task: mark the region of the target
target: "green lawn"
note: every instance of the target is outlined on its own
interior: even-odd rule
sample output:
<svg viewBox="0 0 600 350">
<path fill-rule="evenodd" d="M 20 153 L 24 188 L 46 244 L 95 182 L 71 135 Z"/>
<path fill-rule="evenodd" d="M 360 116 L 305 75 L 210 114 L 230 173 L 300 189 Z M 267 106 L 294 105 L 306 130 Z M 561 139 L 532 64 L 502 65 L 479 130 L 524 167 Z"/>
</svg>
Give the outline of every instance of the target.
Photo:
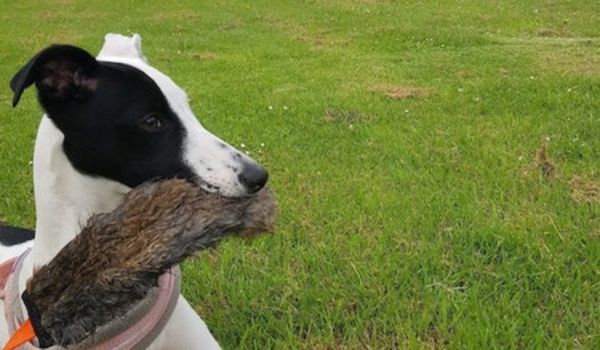
<svg viewBox="0 0 600 350">
<path fill-rule="evenodd" d="M 600 348 L 600 1 L 271 1 L 113 1 L 10 1 L 0 3 L 0 106 L 0 220 L 32 228 L 34 221 L 31 164 L 33 143 L 40 112 L 31 89 L 17 110 L 10 107 L 9 78 L 37 51 L 53 42 L 72 43 L 97 53 L 106 32 L 141 33 L 147 58 L 187 91 L 198 119 L 210 130 L 237 146 L 241 145 L 268 168 L 282 209 L 276 234 L 251 241 L 231 240 L 185 265 L 184 291 L 225 349 L 525 349 Z"/>
</svg>

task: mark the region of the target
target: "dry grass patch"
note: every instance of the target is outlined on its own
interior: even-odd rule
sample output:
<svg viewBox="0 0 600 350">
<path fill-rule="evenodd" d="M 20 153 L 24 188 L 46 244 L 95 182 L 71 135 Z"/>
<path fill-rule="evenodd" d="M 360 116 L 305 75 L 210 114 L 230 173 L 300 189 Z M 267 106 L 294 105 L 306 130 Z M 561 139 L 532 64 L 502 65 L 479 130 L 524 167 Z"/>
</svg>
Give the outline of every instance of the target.
<svg viewBox="0 0 600 350">
<path fill-rule="evenodd" d="M 199 61 L 209 61 L 216 60 L 218 57 L 218 55 L 214 53 L 210 52 L 199 52 L 201 53 L 196 53 L 192 54 L 192 59 Z"/>
<path fill-rule="evenodd" d="M 374 7 L 390 5 L 394 4 L 394 0 L 332 0 L 324 2 L 320 5 L 329 8 L 338 9 L 342 9 L 348 11 L 358 11 Z"/>
<path fill-rule="evenodd" d="M 303 35 L 295 37 L 295 40 L 309 44 L 315 49 L 332 47 L 335 46 L 340 46 L 348 43 L 351 41 L 348 39 L 330 39 L 325 37 L 320 33 L 313 35 Z"/>
<path fill-rule="evenodd" d="M 355 111 L 347 110 L 336 109 L 331 107 L 327 107 L 324 112 L 324 120 L 328 122 L 344 122 L 350 124 L 362 123 L 366 122 L 368 123 L 373 121 L 376 119 L 375 116 Z"/>
<path fill-rule="evenodd" d="M 564 28 L 558 29 L 558 30 L 550 28 L 541 28 L 537 30 L 536 34 L 538 37 L 549 38 L 553 38 L 562 37 L 564 38 L 569 37 L 572 35 Z"/>
<path fill-rule="evenodd" d="M 600 76 L 600 47 L 592 45 L 588 46 L 551 47 L 547 47 L 538 51 L 538 59 L 542 67 L 568 74 L 582 75 L 587 76 Z"/>
<path fill-rule="evenodd" d="M 147 19 L 151 21 L 159 23 L 163 23 L 166 21 L 174 21 L 175 23 L 179 23 L 179 21 L 187 21 L 201 18 L 201 14 L 188 11 L 159 11 Z"/>
<path fill-rule="evenodd" d="M 391 99 L 397 100 L 410 98 L 414 98 L 425 97 L 431 94 L 431 89 L 422 88 L 408 85 L 403 86 L 385 85 L 377 85 L 371 89 L 372 92 L 376 92 L 383 93 L 387 97 Z"/>
<path fill-rule="evenodd" d="M 311 30 L 304 26 L 298 23 L 294 23 L 287 21 L 282 21 L 276 18 L 267 19 L 267 23 L 270 28 L 280 33 L 281 33 L 295 41 L 308 44 L 315 49 L 326 48 L 343 45 L 349 43 L 351 39 L 345 38 L 334 38 L 330 37 L 331 30 L 325 29 Z"/>
<path fill-rule="evenodd" d="M 72 5 L 76 2 L 73 0 L 54 0 L 56 1 L 52 1 L 52 3 L 57 4 L 55 5 L 62 6 Z"/>
<path fill-rule="evenodd" d="M 565 30 L 540 29 L 535 37 L 510 37 L 492 36 L 498 43 L 511 47 L 516 52 L 525 52 L 532 56 L 543 70 L 547 70 L 556 71 L 567 74 L 590 76 L 600 76 L 600 39 L 596 37 L 580 37 L 570 36 Z"/>
<path fill-rule="evenodd" d="M 578 176 L 573 176 L 569 182 L 569 185 L 571 189 L 571 197 L 575 202 L 580 203 L 600 203 L 600 186 L 597 182 Z"/>
</svg>

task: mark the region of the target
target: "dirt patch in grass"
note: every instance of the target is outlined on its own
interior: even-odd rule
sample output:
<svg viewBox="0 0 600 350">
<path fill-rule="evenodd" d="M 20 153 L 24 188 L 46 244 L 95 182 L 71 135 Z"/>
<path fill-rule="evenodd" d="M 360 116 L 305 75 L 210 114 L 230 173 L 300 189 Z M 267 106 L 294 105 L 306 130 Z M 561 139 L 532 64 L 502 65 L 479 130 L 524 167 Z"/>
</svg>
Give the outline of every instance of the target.
<svg viewBox="0 0 600 350">
<path fill-rule="evenodd" d="M 534 167 L 541 170 L 543 176 L 547 178 L 553 178 L 556 174 L 556 165 L 553 159 L 549 156 L 548 151 L 548 144 L 544 143 L 537 149 L 535 154 L 534 161 Z"/>
<path fill-rule="evenodd" d="M 600 76 L 600 51 L 600 47 L 592 45 L 586 46 L 580 44 L 575 46 L 559 47 L 546 47 L 538 52 L 538 59 L 542 67 L 568 74 L 591 76 Z"/>
<path fill-rule="evenodd" d="M 214 53 L 210 52 L 199 52 L 201 53 L 196 53 L 192 54 L 192 59 L 199 61 L 209 61 L 216 60 L 218 57 L 218 55 Z"/>
<path fill-rule="evenodd" d="M 557 170 L 556 162 L 550 157 L 548 143 L 545 142 L 536 150 L 533 161 L 529 169 L 524 172 L 524 175 L 528 175 L 532 172 L 540 171 L 543 177 L 549 179 L 556 179 L 562 182 L 566 182 L 570 189 L 570 196 L 577 204 L 590 203 L 600 203 L 600 184 L 596 181 L 577 175 L 572 176 L 568 182 L 566 176 L 561 176 Z"/>
<path fill-rule="evenodd" d="M 444 349 L 450 344 L 450 340 L 441 333 L 433 322 L 430 322 L 429 326 L 422 336 L 422 340 L 433 349 Z M 452 333 L 451 329 L 449 333 Z"/>
<path fill-rule="evenodd" d="M 373 92 L 383 93 L 386 97 L 391 99 L 398 100 L 410 98 L 416 98 L 429 96 L 431 92 L 429 89 L 423 88 L 407 85 L 402 86 L 386 85 L 377 85 L 370 90 Z"/>
<path fill-rule="evenodd" d="M 221 31 L 231 31 L 239 29 L 243 27 L 245 23 L 240 20 L 236 19 L 235 20 L 229 21 L 220 25 L 218 29 Z"/>
<path fill-rule="evenodd" d="M 355 111 L 349 110 L 343 110 L 330 107 L 326 107 L 323 117 L 325 121 L 330 122 L 344 122 L 350 124 L 365 123 L 369 123 L 375 120 L 375 116 Z"/>
<path fill-rule="evenodd" d="M 539 37 L 546 38 L 569 37 L 572 35 L 564 28 L 562 28 L 558 30 L 550 28 L 541 28 L 537 30 L 536 35 Z"/>
<path fill-rule="evenodd" d="M 160 11 L 148 18 L 150 21 L 163 23 L 167 21 L 173 21 L 176 23 L 179 21 L 187 21 L 200 18 L 201 15 L 197 13 L 189 11 Z"/>
<path fill-rule="evenodd" d="M 340 3 L 350 4 L 351 6 L 362 5 L 378 5 L 389 4 L 393 3 L 393 0 L 355 0 L 351 1 L 341 1 Z M 333 2 L 336 3 L 338 2 Z"/>
<path fill-rule="evenodd" d="M 60 6 L 72 5 L 76 2 L 73 0 L 55 0 L 51 2 L 53 3 Z"/>
<path fill-rule="evenodd" d="M 569 185 L 571 189 L 571 197 L 575 202 L 580 203 L 600 203 L 600 186 L 597 182 L 578 176 L 573 176 L 569 182 Z"/>
<path fill-rule="evenodd" d="M 346 44 L 351 40 L 347 39 L 329 39 L 318 33 L 314 35 L 302 35 L 295 37 L 295 40 L 306 43 L 310 44 L 314 48 L 318 49 L 319 48 L 325 48 L 329 47 L 342 45 Z"/>
<path fill-rule="evenodd" d="M 343 45 L 349 43 L 351 39 L 345 38 L 335 38 L 330 35 L 332 31 L 326 28 L 310 29 L 301 24 L 288 21 L 283 21 L 277 18 L 267 18 L 266 21 L 269 27 L 277 32 L 281 33 L 295 41 L 308 44 L 314 49 L 326 48 Z"/>
<path fill-rule="evenodd" d="M 552 29 L 546 28 L 542 28 L 538 30 L 536 34 L 541 37 L 556 37 L 560 36 L 558 32 Z"/>
<path fill-rule="evenodd" d="M 497 42 L 510 48 L 516 53 L 526 53 L 534 59 L 542 70 L 557 71 L 566 74 L 590 76 L 600 76 L 600 39 L 593 37 L 580 37 L 572 36 L 565 30 L 561 29 L 557 30 L 553 29 L 539 29 L 536 36 L 530 37 L 507 37 L 495 36 L 493 37 Z"/>
<path fill-rule="evenodd" d="M 472 72 L 465 70 L 461 70 L 463 69 L 456 71 L 455 74 L 456 77 L 462 79 L 468 79 L 474 77 L 474 75 Z"/>
<path fill-rule="evenodd" d="M 44 11 L 39 15 L 45 20 L 50 20 L 50 21 L 54 20 L 58 17 L 58 13 L 53 11 Z"/>
</svg>

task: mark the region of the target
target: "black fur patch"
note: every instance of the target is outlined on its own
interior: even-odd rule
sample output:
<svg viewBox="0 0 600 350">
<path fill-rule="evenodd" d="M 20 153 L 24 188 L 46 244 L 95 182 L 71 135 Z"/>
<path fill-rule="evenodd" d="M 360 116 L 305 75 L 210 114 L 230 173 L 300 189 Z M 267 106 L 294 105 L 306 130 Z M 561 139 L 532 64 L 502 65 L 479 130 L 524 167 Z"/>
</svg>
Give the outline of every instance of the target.
<svg viewBox="0 0 600 350">
<path fill-rule="evenodd" d="M 45 101 L 41 91 L 39 98 L 48 115 L 65 136 L 63 148 L 72 165 L 81 172 L 93 176 L 98 176 L 117 181 L 130 187 L 134 187 L 150 179 L 177 177 L 193 180 L 193 171 L 183 162 L 182 145 L 186 135 L 185 130 L 178 117 L 171 109 L 163 93 L 152 79 L 139 70 L 130 66 L 116 63 L 99 62 L 96 71 L 97 87 L 95 92 L 83 102 L 54 104 L 50 101 Z M 163 126 L 158 132 L 149 132 L 140 127 L 140 119 L 150 114 L 155 114 L 161 118 Z"/>
<path fill-rule="evenodd" d="M 28 241 L 34 239 L 35 235 L 34 231 L 26 229 L 10 226 L 0 225 L 0 244 L 6 246 L 10 246 L 20 244 Z"/>
<path fill-rule="evenodd" d="M 183 161 L 183 144 L 186 132 L 179 118 L 171 108 L 166 98 L 154 80 L 140 70 L 125 64 L 98 61 L 84 50 L 69 45 L 53 45 L 43 50 L 31 59 L 11 80 L 11 87 L 14 92 L 13 106 L 17 104 L 21 95 L 26 88 L 34 84 L 37 88 L 39 102 L 53 122 L 64 135 L 63 149 L 71 164 L 82 173 L 114 180 L 130 187 L 134 187 L 150 179 L 176 177 L 196 181 L 193 171 Z M 158 124 L 145 122 L 149 116 Z"/>
</svg>

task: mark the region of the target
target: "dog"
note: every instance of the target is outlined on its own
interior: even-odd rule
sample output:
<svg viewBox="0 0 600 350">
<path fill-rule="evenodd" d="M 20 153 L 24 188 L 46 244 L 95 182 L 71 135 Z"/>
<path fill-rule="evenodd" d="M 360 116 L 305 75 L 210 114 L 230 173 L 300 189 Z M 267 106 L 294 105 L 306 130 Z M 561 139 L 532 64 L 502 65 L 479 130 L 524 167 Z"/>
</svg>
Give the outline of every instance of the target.
<svg viewBox="0 0 600 350">
<path fill-rule="evenodd" d="M 190 108 L 186 93 L 167 76 L 149 65 L 141 50 L 141 37 L 136 34 L 131 37 L 107 33 L 104 44 L 96 58 L 81 48 L 67 45 L 53 45 L 38 53 L 16 73 L 10 84 L 14 93 L 13 108 L 17 105 L 25 89 L 35 83 L 39 102 L 44 111 L 35 142 L 33 166 L 36 213 L 35 240 L 10 239 L 14 245 L 0 249 L 0 262 L 9 259 L 31 246 L 31 251 L 24 262 L 18 289 L 24 289 L 35 268 L 47 263 L 70 241 L 75 237 L 91 215 L 112 211 L 132 188 L 148 180 L 160 178 L 181 178 L 193 182 L 208 191 L 231 197 L 245 196 L 259 191 L 268 181 L 268 172 L 255 161 L 203 128 Z M 202 320 L 184 298 L 180 296 L 171 317 L 159 335 L 148 349 L 218 349 L 219 345 Z M 4 319 L 0 316 L 0 345 L 8 340 Z M 30 239 L 31 233 L 22 236 Z"/>
</svg>

